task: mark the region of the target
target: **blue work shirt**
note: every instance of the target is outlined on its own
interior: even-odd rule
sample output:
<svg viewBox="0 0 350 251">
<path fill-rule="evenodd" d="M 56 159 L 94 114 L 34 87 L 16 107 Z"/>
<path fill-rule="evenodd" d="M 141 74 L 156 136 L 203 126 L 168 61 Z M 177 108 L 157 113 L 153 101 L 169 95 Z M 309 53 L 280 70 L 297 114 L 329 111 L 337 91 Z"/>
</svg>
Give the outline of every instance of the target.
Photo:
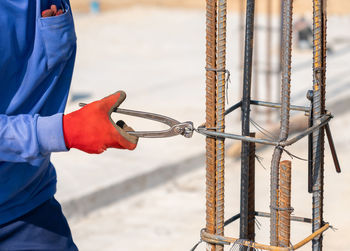
<svg viewBox="0 0 350 251">
<path fill-rule="evenodd" d="M 0 7 L 0 224 L 8 222 L 21 216 L 35 208 L 52 197 L 56 191 L 56 172 L 50 161 L 50 152 L 67 151 L 64 139 L 62 125 L 62 118 L 68 95 L 74 65 L 76 49 L 76 39 L 72 14 L 70 9 L 69 0 L 0 0 Z M 64 15 L 42 18 L 41 13 L 44 9 L 49 9 L 51 4 L 56 4 L 59 9 L 65 9 Z"/>
</svg>

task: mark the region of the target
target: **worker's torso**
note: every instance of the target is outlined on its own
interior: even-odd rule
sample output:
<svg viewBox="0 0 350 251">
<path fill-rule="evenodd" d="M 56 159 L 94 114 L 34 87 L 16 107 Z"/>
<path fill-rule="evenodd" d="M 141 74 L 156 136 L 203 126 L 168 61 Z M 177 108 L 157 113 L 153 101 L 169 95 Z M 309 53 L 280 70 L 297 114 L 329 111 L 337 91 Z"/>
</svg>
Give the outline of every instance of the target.
<svg viewBox="0 0 350 251">
<path fill-rule="evenodd" d="M 12 115 L 25 114 L 40 114 L 40 116 L 47 116 L 63 112 L 67 98 L 72 75 L 76 49 L 76 39 L 73 21 L 68 0 L 18 0 L 14 1 L 2 0 L 0 6 L 0 114 Z M 50 161 L 50 156 L 43 156 L 26 163 L 0 162 L 0 224 L 13 219 L 27 212 L 54 195 L 56 187 L 56 176 L 55 171 Z M 41 11 L 49 8 L 52 3 L 67 10 L 60 16 L 41 18 Z"/>
</svg>

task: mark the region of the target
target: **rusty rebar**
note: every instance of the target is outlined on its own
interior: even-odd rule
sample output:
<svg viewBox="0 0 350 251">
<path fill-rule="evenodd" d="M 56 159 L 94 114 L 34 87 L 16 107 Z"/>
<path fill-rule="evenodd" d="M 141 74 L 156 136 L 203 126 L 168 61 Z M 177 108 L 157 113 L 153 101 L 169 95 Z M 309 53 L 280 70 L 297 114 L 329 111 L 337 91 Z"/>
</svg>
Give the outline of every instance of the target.
<svg viewBox="0 0 350 251">
<path fill-rule="evenodd" d="M 283 32 L 282 51 L 282 72 L 281 95 L 281 121 L 279 141 L 285 141 L 288 137 L 289 126 L 290 110 L 290 92 L 291 70 L 292 35 L 292 20 L 293 0 L 285 0 L 283 3 L 283 17 L 284 15 L 282 34 Z M 283 150 L 283 147 L 277 146 L 274 151 L 271 162 L 270 205 L 271 216 L 270 221 L 270 244 L 276 246 L 278 243 L 278 215 L 277 211 L 278 205 L 278 196 L 279 164 Z"/>
<path fill-rule="evenodd" d="M 314 121 L 322 116 L 325 112 L 325 83 L 326 41 L 326 12 L 325 14 L 326 8 L 324 0 L 313 0 L 313 117 Z M 313 165 L 312 171 L 313 175 L 312 189 L 313 193 L 313 210 L 312 208 L 313 223 L 312 228 L 313 232 L 321 228 L 323 224 L 323 192 L 324 186 L 324 130 L 320 129 L 313 132 L 313 157 L 312 161 Z M 322 251 L 322 234 L 312 241 L 312 247 L 314 251 Z"/>
<path fill-rule="evenodd" d="M 208 233 L 215 234 L 216 232 L 215 226 L 216 226 L 216 162 L 216 139 L 207 136 L 206 141 L 206 228 Z M 206 13 L 206 67 L 212 69 L 216 69 L 216 8 L 217 10 L 216 0 L 207 0 Z M 216 72 L 212 71 L 206 71 L 206 126 L 212 128 L 216 128 Z M 211 251 L 215 251 L 215 245 L 209 244 L 207 246 L 207 250 Z"/>
<path fill-rule="evenodd" d="M 339 162 L 336 151 L 334 142 L 332 136 L 329 124 L 325 125 L 325 130 L 329 144 L 329 145 L 331 152 L 335 168 L 335 169 L 337 173 L 341 173 L 341 170 Z"/>
<path fill-rule="evenodd" d="M 226 64 L 226 28 L 227 0 L 218 0 L 218 7 L 217 18 L 218 22 L 217 35 L 217 68 L 222 71 L 217 72 L 216 101 L 216 131 L 224 133 L 225 123 L 225 87 L 226 81 L 225 72 Z M 216 140 L 216 234 L 223 236 L 224 234 L 224 167 L 224 151 L 225 153 L 224 144 L 224 137 Z M 217 245 L 215 249 L 219 251 L 223 250 L 223 245 Z"/>
<path fill-rule="evenodd" d="M 243 86 L 242 107 L 242 136 L 249 136 L 250 130 L 250 110 L 251 88 L 252 66 L 253 47 L 254 27 L 254 20 L 255 0 L 247 0 L 246 13 L 245 43 L 244 62 Z M 249 148 L 250 144 L 247 142 L 242 142 L 241 159 L 241 182 L 240 221 L 240 239 L 248 239 L 248 216 L 249 212 L 248 207 L 248 199 L 249 177 L 249 154 L 250 150 Z"/>
<path fill-rule="evenodd" d="M 291 221 L 293 221 L 305 223 L 312 223 L 312 219 L 304 217 L 296 216 L 290 216 Z M 270 213 L 262 212 L 255 212 L 256 216 L 269 218 L 270 217 Z"/>
<path fill-rule="evenodd" d="M 291 161 L 282 161 L 280 163 L 279 186 L 279 193 L 278 200 L 279 198 L 278 225 L 278 246 L 285 247 L 290 247 L 290 232 L 291 212 L 292 214 L 291 205 Z"/>
<path fill-rule="evenodd" d="M 302 247 L 315 238 L 331 227 L 327 222 L 323 227 L 316 231 L 297 243 L 292 246 L 294 247 L 282 247 L 272 246 L 255 242 L 254 242 L 247 240 L 242 240 L 237 238 L 217 236 L 218 235 L 211 234 L 209 233 L 204 229 L 201 230 L 201 239 L 206 242 L 209 243 L 221 244 L 226 245 L 230 245 L 231 243 L 235 244 L 239 243 L 239 245 L 244 245 L 247 249 L 254 250 L 260 250 L 281 251 L 285 251 L 296 250 Z"/>
<path fill-rule="evenodd" d="M 255 156 L 255 151 L 256 147 L 254 142 L 250 142 L 249 164 L 249 177 L 248 198 L 248 240 L 255 241 Z M 250 137 L 255 137 L 255 133 L 250 133 Z"/>
</svg>

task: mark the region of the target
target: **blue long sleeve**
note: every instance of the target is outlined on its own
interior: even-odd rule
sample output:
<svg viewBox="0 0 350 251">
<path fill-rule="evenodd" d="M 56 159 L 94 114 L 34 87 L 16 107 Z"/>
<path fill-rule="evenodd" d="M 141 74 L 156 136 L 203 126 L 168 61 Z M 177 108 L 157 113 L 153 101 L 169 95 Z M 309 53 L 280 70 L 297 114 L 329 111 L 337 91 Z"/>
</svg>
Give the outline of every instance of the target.
<svg viewBox="0 0 350 251">
<path fill-rule="evenodd" d="M 64 140 L 62 125 L 62 114 L 60 113 L 47 117 L 41 117 L 37 114 L 33 116 L 28 114 L 24 115 L 9 116 L 5 115 L 0 115 L 0 141 L 2 142 L 0 145 L 0 161 L 25 162 L 29 162 L 37 158 L 52 152 L 67 151 Z"/>
<path fill-rule="evenodd" d="M 76 39 L 73 18 L 68 0 L 24 0 L 8 1 L 0 1 L 0 127 L 0 225 L 17 218 L 37 207 L 55 195 L 57 179 L 55 169 L 50 160 L 50 152 L 67 151 L 65 144 L 62 126 L 62 118 L 67 100 L 73 72 L 76 50 Z M 42 18 L 40 13 L 52 4 L 56 4 L 58 8 L 66 11 L 58 17 Z"/>
</svg>

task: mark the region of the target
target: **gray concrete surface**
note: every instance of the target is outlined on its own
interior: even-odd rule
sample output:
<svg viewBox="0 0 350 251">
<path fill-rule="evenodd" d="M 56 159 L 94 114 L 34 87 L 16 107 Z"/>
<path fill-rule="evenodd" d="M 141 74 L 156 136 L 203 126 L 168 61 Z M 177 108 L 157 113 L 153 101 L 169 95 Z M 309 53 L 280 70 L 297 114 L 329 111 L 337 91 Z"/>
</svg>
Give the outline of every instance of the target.
<svg viewBox="0 0 350 251">
<path fill-rule="evenodd" d="M 141 139 L 135 151 L 108 150 L 101 155 L 90 155 L 74 150 L 67 153 L 53 154 L 53 161 L 58 171 L 58 200 L 62 202 L 64 211 L 70 219 L 74 236 L 81 250 L 186 250 L 197 241 L 199 230 L 205 225 L 204 206 L 204 159 L 205 141 L 202 135 L 196 135 L 191 139 L 180 137 L 165 139 Z M 76 15 L 76 25 L 78 40 L 78 55 L 67 112 L 77 109 L 79 102 L 93 101 L 120 89 L 126 91 L 128 97 L 122 107 L 159 113 L 184 121 L 191 120 L 198 126 L 205 120 L 204 68 L 205 64 L 205 13 L 201 11 L 176 9 L 142 8 L 136 7 L 97 15 Z M 329 109 L 335 111 L 336 118 L 331 125 L 344 171 L 342 175 L 335 175 L 327 148 L 326 185 L 326 219 L 340 229 L 336 232 L 329 231 L 326 236 L 326 250 L 346 250 L 344 240 L 350 232 L 347 210 L 348 204 L 347 195 L 350 188 L 347 181 L 350 173 L 346 170 L 350 139 L 345 130 L 349 127 L 350 68 L 348 61 L 350 54 L 350 35 L 342 33 L 350 25 L 350 17 L 330 17 L 329 22 L 329 42 L 334 52 L 328 56 L 327 89 Z M 304 94 L 312 86 L 311 51 L 296 51 L 293 56 L 292 93 L 292 103 L 299 105 L 308 104 Z M 238 47 L 238 17 L 230 13 L 228 25 L 228 67 L 231 71 L 231 82 L 229 88 L 230 105 L 234 104 L 239 98 Z M 307 194 L 305 162 L 293 159 L 293 190 L 293 203 L 296 215 L 310 216 L 311 196 Z M 227 160 L 226 202 L 227 218 L 237 212 L 239 199 L 239 163 L 235 160 Z M 268 182 L 269 172 L 258 166 L 258 208 L 268 212 Z M 115 119 L 122 118 L 136 130 L 165 128 L 158 124 L 116 115 Z M 258 17 L 260 25 L 259 67 L 264 70 L 264 49 L 265 39 L 263 33 L 264 15 Z M 227 117 L 226 130 L 239 133 L 240 124 L 238 113 Z M 310 231 L 310 227 L 300 224 L 294 227 L 293 243 Z M 290 150 L 296 155 L 306 157 L 305 140 Z M 272 152 L 269 147 L 258 154 L 264 158 L 263 162 L 268 170 Z M 258 239 L 265 240 L 268 232 L 268 221 L 261 220 L 263 226 L 258 235 Z M 278 53 L 277 19 L 274 19 L 275 29 L 273 52 Z M 227 234 L 237 235 L 237 224 L 227 228 Z M 262 122 L 262 112 L 253 114 L 254 121 Z M 265 100 L 264 87 L 259 87 L 259 98 Z M 265 76 L 261 73 L 259 79 L 262 85 Z M 276 56 L 272 62 L 277 62 Z"/>
</svg>

